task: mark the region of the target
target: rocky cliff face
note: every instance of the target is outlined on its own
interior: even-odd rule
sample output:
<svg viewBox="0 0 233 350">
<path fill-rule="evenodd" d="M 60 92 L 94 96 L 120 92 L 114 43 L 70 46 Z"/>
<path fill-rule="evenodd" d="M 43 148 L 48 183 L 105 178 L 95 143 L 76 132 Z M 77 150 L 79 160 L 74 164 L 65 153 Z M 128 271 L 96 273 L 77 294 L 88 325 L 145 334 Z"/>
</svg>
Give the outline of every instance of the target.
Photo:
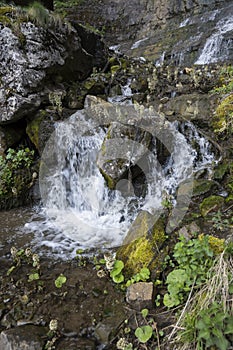
<svg viewBox="0 0 233 350">
<path fill-rule="evenodd" d="M 94 64 L 97 68 L 104 66 L 106 59 L 106 54 L 104 50 L 104 46 L 100 41 L 96 44 L 98 40 L 94 33 L 92 38 L 89 38 L 88 33 L 82 30 L 82 38 L 78 35 L 77 30 L 64 24 L 58 24 L 53 27 L 43 27 L 30 22 L 23 22 L 16 27 L 11 27 L 0 24 L 0 44 L 1 48 L 0 57 L 0 124 L 12 122 L 30 116 L 43 105 L 49 102 L 49 99 L 55 91 L 64 89 L 64 84 L 71 81 L 79 81 L 84 79 L 91 74 Z M 83 48 L 82 41 L 85 41 L 85 37 L 96 45 L 91 47 L 91 52 Z"/>
<path fill-rule="evenodd" d="M 199 63 L 210 63 L 223 60 L 232 59 L 233 55 L 231 47 L 233 36 L 233 6 L 231 1 L 202 0 L 196 1 L 188 1 L 166 0 L 159 1 L 151 0 L 150 1 L 136 0 L 121 2 L 117 0 L 105 0 L 101 1 L 93 0 L 87 0 L 77 7 L 77 11 L 73 11 L 72 16 L 82 21 L 85 21 L 98 28 L 105 31 L 105 37 L 109 45 L 130 56 L 138 57 L 143 56 L 152 60 L 158 65 L 164 64 L 181 65 L 191 65 L 196 62 Z M 209 50 L 208 57 L 204 59 L 202 55 L 203 49 Z M 207 42 L 208 47 L 205 46 Z"/>
</svg>

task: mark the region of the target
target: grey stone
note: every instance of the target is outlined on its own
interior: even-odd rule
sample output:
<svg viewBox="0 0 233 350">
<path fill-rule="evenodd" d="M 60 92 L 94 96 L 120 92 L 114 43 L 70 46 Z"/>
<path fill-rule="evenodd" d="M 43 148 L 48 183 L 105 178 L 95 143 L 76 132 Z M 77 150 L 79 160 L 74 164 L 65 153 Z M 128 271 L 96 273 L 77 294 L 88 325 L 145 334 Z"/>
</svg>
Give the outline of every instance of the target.
<svg viewBox="0 0 233 350">
<path fill-rule="evenodd" d="M 135 308 L 142 309 L 140 308 L 147 307 L 151 307 L 152 305 L 153 291 L 153 283 L 151 282 L 139 282 L 129 286 L 127 289 L 126 297 L 126 301 Z"/>
<path fill-rule="evenodd" d="M 1 332 L 0 337 L 0 350 L 40 350 L 43 348 L 44 342 L 43 336 L 45 336 L 46 332 L 45 328 L 39 326 L 29 325 L 20 326 L 15 328 L 6 330 Z"/>
<path fill-rule="evenodd" d="M 56 84 L 68 81 L 75 81 L 85 79 L 91 72 L 94 64 L 104 65 L 106 58 L 103 44 L 99 44 L 98 48 L 90 54 L 83 49 L 81 41 L 84 41 L 85 32 L 82 32 L 82 40 L 79 36 L 75 28 L 64 24 L 55 26 L 42 27 L 30 22 L 22 22 L 19 26 L 19 35 L 16 35 L 12 28 L 7 27 L 1 24 L 0 29 L 0 74 L 1 78 L 0 85 L 0 124 L 12 122 L 33 114 L 39 108 L 42 103 L 49 103 L 49 92 L 56 90 Z M 24 45 L 20 41 L 20 36 L 24 36 Z M 94 36 L 91 40 L 96 41 L 100 39 Z"/>
</svg>

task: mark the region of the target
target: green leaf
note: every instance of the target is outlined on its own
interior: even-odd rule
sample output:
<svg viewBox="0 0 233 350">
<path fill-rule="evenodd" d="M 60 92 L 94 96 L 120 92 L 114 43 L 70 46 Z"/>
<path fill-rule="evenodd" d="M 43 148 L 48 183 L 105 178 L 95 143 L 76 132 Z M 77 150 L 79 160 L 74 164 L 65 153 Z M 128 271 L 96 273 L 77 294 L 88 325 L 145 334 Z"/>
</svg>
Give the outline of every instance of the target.
<svg viewBox="0 0 233 350">
<path fill-rule="evenodd" d="M 61 288 L 64 283 L 65 285 L 67 278 L 62 274 L 60 274 L 55 281 L 55 285 L 57 288 Z"/>
<path fill-rule="evenodd" d="M 113 268 L 111 272 L 110 273 L 111 278 L 113 278 L 115 276 L 120 274 L 124 267 L 124 265 L 123 261 L 119 260 L 115 260 Z"/>
<path fill-rule="evenodd" d="M 124 281 L 124 277 L 122 273 L 120 273 L 120 274 L 112 276 L 111 276 L 113 280 L 113 282 L 118 284 L 123 282 Z"/>
<path fill-rule="evenodd" d="M 16 267 L 15 266 L 11 266 L 8 270 L 7 272 L 7 276 L 8 276 L 14 271 Z"/>
<path fill-rule="evenodd" d="M 148 316 L 149 310 L 147 309 L 142 309 L 141 311 L 142 317 L 146 318 Z"/>
<path fill-rule="evenodd" d="M 179 299 L 178 295 L 170 295 L 167 293 L 164 295 L 163 302 L 166 307 L 171 308 L 171 307 L 179 305 L 182 301 L 183 300 Z"/>
<path fill-rule="evenodd" d="M 31 281 L 39 280 L 40 277 L 38 273 L 33 273 L 29 275 L 28 282 L 33 282 Z"/>
<path fill-rule="evenodd" d="M 221 337 L 215 337 L 214 340 L 215 340 L 214 342 L 218 349 L 221 350 L 227 350 L 229 345 L 229 343 L 227 339 L 222 335 Z"/>
<path fill-rule="evenodd" d="M 139 273 L 140 279 L 140 280 L 145 281 L 149 279 L 150 277 L 150 270 L 147 268 L 142 268 Z"/>
<path fill-rule="evenodd" d="M 140 327 L 138 327 L 135 331 L 135 335 L 138 339 L 140 342 L 145 343 L 152 337 L 153 331 L 152 327 L 148 325 Z"/>
</svg>

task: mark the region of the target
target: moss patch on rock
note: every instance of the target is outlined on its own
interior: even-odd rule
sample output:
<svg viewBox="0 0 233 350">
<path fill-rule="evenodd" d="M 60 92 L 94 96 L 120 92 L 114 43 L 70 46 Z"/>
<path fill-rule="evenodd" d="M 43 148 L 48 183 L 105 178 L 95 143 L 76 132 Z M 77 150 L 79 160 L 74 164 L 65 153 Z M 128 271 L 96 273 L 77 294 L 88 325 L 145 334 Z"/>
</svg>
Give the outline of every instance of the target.
<svg viewBox="0 0 233 350">
<path fill-rule="evenodd" d="M 123 243 L 124 245 L 119 248 L 117 252 L 117 258 L 124 261 L 125 266 L 125 270 L 127 275 L 133 275 L 139 272 L 142 268 L 146 267 L 152 270 L 160 271 L 161 265 L 161 255 L 160 249 L 166 238 L 165 232 L 164 221 L 161 217 L 151 227 L 151 223 L 153 219 L 152 215 L 145 211 L 144 211 L 139 213 L 139 214 L 129 231 Z"/>
<path fill-rule="evenodd" d="M 203 200 L 199 207 L 202 216 L 205 217 L 207 216 L 209 212 L 218 210 L 223 204 L 224 202 L 224 198 L 220 196 L 214 195 L 208 197 Z"/>
<path fill-rule="evenodd" d="M 209 192 L 214 185 L 214 182 L 210 180 L 200 179 L 196 180 L 195 179 L 193 186 L 193 194 L 194 196 L 198 196 L 206 193 Z"/>
<path fill-rule="evenodd" d="M 218 134 L 227 133 L 228 135 L 233 133 L 233 93 L 231 93 L 231 94 L 224 98 L 218 106 L 214 115 L 212 124 L 214 129 L 214 132 Z"/>
</svg>

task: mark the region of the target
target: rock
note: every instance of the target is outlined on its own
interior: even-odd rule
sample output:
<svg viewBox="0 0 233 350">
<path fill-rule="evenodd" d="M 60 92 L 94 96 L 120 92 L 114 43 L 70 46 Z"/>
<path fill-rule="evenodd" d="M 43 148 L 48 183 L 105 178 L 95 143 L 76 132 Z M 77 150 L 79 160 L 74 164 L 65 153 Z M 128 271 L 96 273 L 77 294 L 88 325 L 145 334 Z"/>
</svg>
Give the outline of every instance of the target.
<svg viewBox="0 0 233 350">
<path fill-rule="evenodd" d="M 107 136 L 105 138 L 98 156 L 97 163 L 100 170 L 107 182 L 109 188 L 114 189 L 119 181 L 124 178 L 130 182 L 136 178 L 139 174 L 129 171 L 132 167 L 136 165 L 143 156 L 147 154 L 152 139 L 152 135 L 148 132 L 136 127 L 132 125 L 125 125 L 118 122 L 112 122 L 107 132 Z"/>
<path fill-rule="evenodd" d="M 126 297 L 126 301 L 134 308 L 136 308 L 140 310 L 143 308 L 148 308 L 152 307 L 153 291 L 153 283 L 151 282 L 139 282 L 131 285 L 127 288 Z"/>
<path fill-rule="evenodd" d="M 109 343 L 116 335 L 119 328 L 122 323 L 125 319 L 126 315 L 122 305 L 119 304 L 118 306 L 114 306 L 114 310 L 111 310 L 111 314 L 107 317 L 105 317 L 102 321 L 98 323 L 95 329 L 95 335 L 99 341 L 100 343 L 105 344 Z"/>
<path fill-rule="evenodd" d="M 25 132 L 23 126 L 18 124 L 14 125 L 0 126 L 0 155 L 1 155 L 9 148 L 15 145 L 20 142 L 20 141 L 23 137 Z"/>
<path fill-rule="evenodd" d="M 219 209 L 220 209 L 224 202 L 224 198 L 220 196 L 213 195 L 208 197 L 203 200 L 199 207 L 200 207 L 201 214 L 203 217 L 207 216 L 208 213 L 212 211 L 216 211 Z"/>
<path fill-rule="evenodd" d="M 35 115 L 33 119 L 28 119 L 27 124 L 26 132 L 31 141 L 34 145 L 38 151 L 41 156 L 42 153 L 46 143 L 54 130 L 55 130 L 55 126 L 56 112 L 52 112 L 44 110 L 41 110 Z"/>
<path fill-rule="evenodd" d="M 96 349 L 96 345 L 95 342 L 90 339 L 77 338 L 79 339 L 73 338 L 70 339 L 68 338 L 61 340 L 56 347 L 56 350 L 94 350 Z"/>
<path fill-rule="evenodd" d="M 193 185 L 193 196 L 199 196 L 208 192 L 215 186 L 216 186 L 216 183 L 214 181 L 202 179 L 196 179 L 198 180 L 194 180 Z"/>
<path fill-rule="evenodd" d="M 126 1 L 119 6 L 119 1 L 104 1 L 98 3 L 94 0 L 87 0 L 78 5 L 75 14 L 70 10 L 69 16 L 81 21 L 85 20 L 100 30 L 105 29 L 105 39 L 109 46 L 117 46 L 115 49 L 130 56 L 147 58 L 154 62 L 158 66 L 168 65 L 173 66 L 183 65 L 185 67 L 184 74 L 189 75 L 193 74 L 192 70 L 189 68 L 200 56 L 206 42 L 212 35 L 221 34 L 220 46 L 219 50 L 215 49 L 216 56 L 214 62 L 224 60 L 231 62 L 233 53 L 230 47 L 229 42 L 232 37 L 232 30 L 222 33 L 219 28 L 220 24 L 225 22 L 232 17 L 233 7 L 230 1 L 220 1 L 214 0 L 204 1 L 166 0 L 159 2 L 155 1 L 137 0 Z M 210 60 L 211 53 L 207 56 Z"/>
<path fill-rule="evenodd" d="M 194 222 L 191 222 L 193 223 L 183 226 L 178 232 L 179 236 L 184 236 L 187 240 L 192 238 L 194 234 L 198 234 L 201 233 L 201 230 L 199 226 Z"/>
<path fill-rule="evenodd" d="M 122 246 L 117 250 L 117 259 L 122 260 L 125 265 L 124 270 L 127 275 L 131 276 L 139 272 L 143 267 L 146 267 L 153 271 L 154 276 L 161 268 L 162 258 L 164 251 L 160 249 L 166 238 L 165 232 L 164 223 L 163 219 L 152 215 L 145 211 L 141 211 L 138 215 L 136 219 L 133 223 L 127 234 Z"/>
<path fill-rule="evenodd" d="M 45 344 L 44 336 L 46 336 L 46 332 L 45 328 L 39 326 L 29 325 L 21 326 L 3 331 L 1 332 L 0 337 L 0 350 L 41 350 Z"/>
<path fill-rule="evenodd" d="M 222 162 L 216 165 L 216 167 L 214 169 L 214 174 L 213 176 L 215 180 L 222 180 L 227 171 L 229 167 L 229 162 L 227 161 L 223 161 L 225 162 Z"/>
<path fill-rule="evenodd" d="M 0 98 L 1 102 L 0 109 L 0 124 L 12 122 L 23 118 L 26 116 L 31 115 L 38 110 L 41 104 L 49 102 L 49 94 L 58 83 L 81 80 L 86 78 L 92 72 L 94 63 L 100 67 L 105 64 L 106 56 L 103 46 L 99 45 L 94 52 L 99 58 L 83 49 L 79 35 L 75 29 L 64 24 L 60 25 L 52 23 L 47 25 L 47 27 L 41 27 L 31 22 L 26 22 L 22 21 L 19 25 L 17 34 L 11 27 L 1 25 L 0 30 L 0 43 L 1 47 L 0 60 Z M 20 42 L 22 35 L 24 39 L 23 45 Z"/>
</svg>

